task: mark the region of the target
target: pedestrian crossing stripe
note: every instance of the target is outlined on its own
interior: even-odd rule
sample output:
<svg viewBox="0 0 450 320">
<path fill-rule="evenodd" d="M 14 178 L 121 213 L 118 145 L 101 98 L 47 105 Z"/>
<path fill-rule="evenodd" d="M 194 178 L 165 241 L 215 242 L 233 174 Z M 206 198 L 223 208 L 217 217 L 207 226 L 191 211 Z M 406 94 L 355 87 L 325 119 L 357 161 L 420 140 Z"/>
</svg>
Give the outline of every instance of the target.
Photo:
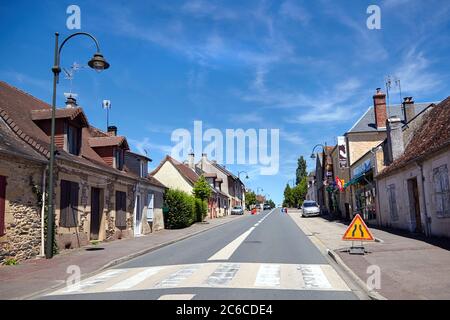
<svg viewBox="0 0 450 320">
<path fill-rule="evenodd" d="M 374 241 L 374 238 L 372 234 L 367 226 L 359 214 L 357 214 L 354 218 L 349 226 L 345 232 L 342 239 L 344 240 L 351 241 Z"/>
<path fill-rule="evenodd" d="M 53 296 L 57 295 L 114 292 L 184 288 L 219 288 L 250 289 L 303 290 L 351 291 L 345 283 L 330 265 L 258 263 L 210 262 L 196 264 L 157 266 L 137 268 L 112 269 L 81 281 L 76 290 L 61 289 L 49 294 Z"/>
</svg>

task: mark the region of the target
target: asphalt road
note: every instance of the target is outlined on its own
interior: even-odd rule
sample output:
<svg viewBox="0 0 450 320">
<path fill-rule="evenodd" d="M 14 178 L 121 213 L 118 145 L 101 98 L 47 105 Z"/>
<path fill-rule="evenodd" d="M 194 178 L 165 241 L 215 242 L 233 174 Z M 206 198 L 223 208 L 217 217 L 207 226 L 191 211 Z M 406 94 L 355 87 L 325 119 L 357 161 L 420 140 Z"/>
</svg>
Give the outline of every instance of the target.
<svg viewBox="0 0 450 320">
<path fill-rule="evenodd" d="M 234 221 L 144 255 L 105 271 L 83 281 L 77 286 L 61 289 L 41 298 L 48 299 L 191 299 L 235 300 L 252 299 L 274 300 L 278 299 L 358 299 L 349 287 L 309 239 L 298 227 L 289 215 L 282 213 L 278 208 L 255 215 L 247 215 Z"/>
</svg>

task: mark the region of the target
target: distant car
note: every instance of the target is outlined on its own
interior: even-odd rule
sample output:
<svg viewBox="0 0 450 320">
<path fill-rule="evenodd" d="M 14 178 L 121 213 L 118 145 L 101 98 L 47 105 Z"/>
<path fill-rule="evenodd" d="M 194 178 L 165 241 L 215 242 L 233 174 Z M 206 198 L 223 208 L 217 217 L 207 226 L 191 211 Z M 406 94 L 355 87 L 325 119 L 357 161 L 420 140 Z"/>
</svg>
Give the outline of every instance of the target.
<svg viewBox="0 0 450 320">
<path fill-rule="evenodd" d="M 233 215 L 242 215 L 244 214 L 244 210 L 243 210 L 242 206 L 236 206 L 232 208 L 231 213 Z"/>
<path fill-rule="evenodd" d="M 264 204 L 263 209 L 264 210 L 270 210 L 271 209 L 271 205 L 269 204 Z"/>
<path fill-rule="evenodd" d="M 301 212 L 302 217 L 317 216 L 321 215 L 320 214 L 320 206 L 314 201 L 304 201 L 302 207 L 301 205 L 302 214 Z"/>
</svg>

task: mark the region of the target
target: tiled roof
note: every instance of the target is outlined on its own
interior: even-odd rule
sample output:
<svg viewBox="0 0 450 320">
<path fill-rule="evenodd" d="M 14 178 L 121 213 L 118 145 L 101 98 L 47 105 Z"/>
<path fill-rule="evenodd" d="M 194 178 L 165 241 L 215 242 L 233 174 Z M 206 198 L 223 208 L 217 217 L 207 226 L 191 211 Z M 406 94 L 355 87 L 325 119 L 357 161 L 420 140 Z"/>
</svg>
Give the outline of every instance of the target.
<svg viewBox="0 0 450 320">
<path fill-rule="evenodd" d="M 38 117 L 41 113 L 36 111 L 42 111 L 42 114 L 48 114 L 51 110 L 51 106 L 44 102 L 0 80 L 0 117 L 21 142 L 14 146 L 15 152 L 28 153 L 30 147 L 38 152 L 48 158 L 50 154 L 50 139 L 33 120 L 33 117 Z M 126 172 L 120 171 L 109 166 L 104 161 L 89 145 L 89 139 L 93 137 L 103 137 L 108 135 L 95 127 L 84 127 L 82 133 L 83 138 L 80 156 L 73 155 L 63 150 L 58 150 L 57 159 L 63 160 L 83 165 L 113 174 L 134 178 L 134 177 Z M 69 113 L 71 115 L 80 114 L 81 108 L 74 108 L 72 109 L 57 109 L 60 110 L 70 110 L 68 111 L 61 111 L 61 114 Z"/>
<path fill-rule="evenodd" d="M 123 144 L 127 150 L 129 148 L 125 137 L 121 136 L 106 136 L 104 137 L 95 137 L 89 138 L 89 144 L 91 148 L 103 147 L 108 146 L 119 146 Z"/>
<path fill-rule="evenodd" d="M 20 157 L 24 157 L 28 159 L 40 162 L 47 162 L 47 159 L 41 154 L 27 143 L 18 137 L 0 116 L 0 153 L 4 152 L 4 153 Z"/>
<path fill-rule="evenodd" d="M 375 118 L 374 107 L 372 106 L 367 109 L 367 111 L 363 115 L 354 125 L 347 133 L 368 132 L 385 131 L 385 128 L 377 129 L 375 122 Z M 402 109 L 402 105 L 391 105 L 387 107 L 388 118 L 394 116 L 398 116 L 404 122 L 404 115 Z M 425 109 L 433 103 L 415 103 L 415 111 L 416 115 L 423 111 Z"/>
<path fill-rule="evenodd" d="M 82 120 L 84 125 L 88 127 L 88 122 L 86 117 L 81 107 L 75 108 L 60 108 L 55 110 L 55 119 L 62 118 L 68 118 L 73 121 L 76 117 L 80 116 L 81 120 Z M 42 120 L 47 120 L 51 119 L 52 113 L 52 109 L 42 109 L 38 110 L 31 110 L 31 117 L 33 121 Z"/>
<path fill-rule="evenodd" d="M 377 177 L 381 177 L 389 174 L 417 160 L 419 160 L 437 152 L 446 147 L 450 146 L 450 97 L 449 97 L 431 109 L 424 117 L 422 124 L 414 133 L 414 135 L 411 141 L 406 148 L 404 154 L 393 162 L 390 166 L 383 170 Z"/>
</svg>

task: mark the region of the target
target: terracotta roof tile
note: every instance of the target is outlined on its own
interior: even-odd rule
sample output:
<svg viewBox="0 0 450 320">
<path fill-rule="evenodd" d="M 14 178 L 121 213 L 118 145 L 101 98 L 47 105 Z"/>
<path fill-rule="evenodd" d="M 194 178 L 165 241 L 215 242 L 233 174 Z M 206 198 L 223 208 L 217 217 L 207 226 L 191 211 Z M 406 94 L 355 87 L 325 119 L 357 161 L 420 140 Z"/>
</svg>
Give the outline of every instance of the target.
<svg viewBox="0 0 450 320">
<path fill-rule="evenodd" d="M 406 148 L 404 154 L 396 160 L 388 167 L 381 172 L 378 176 L 379 177 L 389 174 L 403 167 L 416 160 L 423 158 L 436 152 L 450 145 L 450 97 L 448 97 L 429 111 L 424 117 L 422 125 L 414 133 L 413 138 Z"/>
<path fill-rule="evenodd" d="M 108 146 L 119 146 L 123 144 L 123 142 L 126 147 L 126 149 L 128 149 L 128 145 L 126 141 L 126 138 L 122 136 L 108 136 L 104 137 L 93 137 L 89 138 L 89 144 L 91 148 L 101 147 Z"/>
</svg>

